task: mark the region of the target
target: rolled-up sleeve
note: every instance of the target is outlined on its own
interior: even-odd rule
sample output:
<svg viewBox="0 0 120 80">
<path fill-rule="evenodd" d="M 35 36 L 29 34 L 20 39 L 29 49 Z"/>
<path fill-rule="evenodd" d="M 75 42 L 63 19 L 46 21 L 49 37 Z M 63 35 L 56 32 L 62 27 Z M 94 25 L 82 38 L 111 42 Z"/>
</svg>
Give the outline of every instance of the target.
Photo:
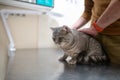
<svg viewBox="0 0 120 80">
<path fill-rule="evenodd" d="M 92 9 L 94 4 L 92 0 L 87 0 L 83 1 L 86 2 L 84 4 L 85 8 L 83 13 L 82 16 L 83 17 L 87 20 L 89 21 L 91 17 L 92 13 Z"/>
</svg>

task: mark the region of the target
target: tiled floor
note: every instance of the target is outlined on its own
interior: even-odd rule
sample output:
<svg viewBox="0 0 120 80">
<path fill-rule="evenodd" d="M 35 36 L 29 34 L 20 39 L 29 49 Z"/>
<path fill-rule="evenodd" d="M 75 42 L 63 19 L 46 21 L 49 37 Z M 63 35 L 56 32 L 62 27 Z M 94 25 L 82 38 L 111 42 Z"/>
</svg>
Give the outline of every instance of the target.
<svg viewBox="0 0 120 80">
<path fill-rule="evenodd" d="M 40 50 L 34 49 L 29 49 L 17 50 L 15 53 L 15 57 L 11 57 L 9 63 L 8 72 L 6 78 L 6 80 L 120 80 L 120 69 L 119 67 L 103 66 L 92 66 L 82 65 L 72 66 L 65 63 L 62 63 L 58 61 L 58 58 L 62 55 L 62 51 L 57 49 L 49 49 L 45 48 L 47 49 L 38 49 Z"/>
</svg>

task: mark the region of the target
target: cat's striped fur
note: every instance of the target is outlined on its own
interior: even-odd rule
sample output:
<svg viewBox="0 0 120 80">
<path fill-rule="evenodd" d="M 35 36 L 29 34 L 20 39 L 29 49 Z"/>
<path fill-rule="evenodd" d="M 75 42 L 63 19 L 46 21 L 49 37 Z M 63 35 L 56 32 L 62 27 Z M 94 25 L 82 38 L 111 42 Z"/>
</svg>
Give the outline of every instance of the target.
<svg viewBox="0 0 120 80">
<path fill-rule="evenodd" d="M 71 56 L 72 59 L 69 61 L 67 62 L 70 64 L 74 64 L 78 63 L 83 64 L 105 64 L 109 61 L 108 58 L 104 52 L 100 43 L 95 39 L 93 37 L 86 34 L 82 32 L 78 32 L 77 30 L 71 29 L 70 28 L 66 26 L 62 26 L 62 27 L 51 28 L 53 31 L 53 41 L 57 44 L 62 48 L 64 52 L 64 56 L 60 58 L 60 61 L 65 61 L 68 56 Z"/>
</svg>

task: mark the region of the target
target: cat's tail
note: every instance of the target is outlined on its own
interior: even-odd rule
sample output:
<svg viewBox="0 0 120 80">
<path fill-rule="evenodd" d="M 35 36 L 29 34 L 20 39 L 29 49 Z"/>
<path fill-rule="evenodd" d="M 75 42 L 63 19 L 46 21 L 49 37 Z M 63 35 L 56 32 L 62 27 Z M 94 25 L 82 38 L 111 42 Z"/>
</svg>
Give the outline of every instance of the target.
<svg viewBox="0 0 120 80">
<path fill-rule="evenodd" d="M 89 59 L 90 57 L 90 62 L 91 64 L 95 64 L 108 65 L 110 64 L 110 62 L 109 58 L 105 55 L 101 56 L 90 56 Z"/>
</svg>

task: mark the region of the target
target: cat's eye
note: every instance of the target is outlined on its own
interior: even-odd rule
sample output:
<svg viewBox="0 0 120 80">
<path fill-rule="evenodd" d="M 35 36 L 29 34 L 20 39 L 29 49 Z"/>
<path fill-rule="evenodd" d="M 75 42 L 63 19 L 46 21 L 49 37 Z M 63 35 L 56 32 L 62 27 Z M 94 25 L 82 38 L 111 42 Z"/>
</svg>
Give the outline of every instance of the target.
<svg viewBox="0 0 120 80">
<path fill-rule="evenodd" d="M 55 38 L 53 36 L 53 41 L 55 41 Z"/>
<path fill-rule="evenodd" d="M 65 37 L 59 37 L 59 41 L 61 42 L 64 38 Z"/>
</svg>

